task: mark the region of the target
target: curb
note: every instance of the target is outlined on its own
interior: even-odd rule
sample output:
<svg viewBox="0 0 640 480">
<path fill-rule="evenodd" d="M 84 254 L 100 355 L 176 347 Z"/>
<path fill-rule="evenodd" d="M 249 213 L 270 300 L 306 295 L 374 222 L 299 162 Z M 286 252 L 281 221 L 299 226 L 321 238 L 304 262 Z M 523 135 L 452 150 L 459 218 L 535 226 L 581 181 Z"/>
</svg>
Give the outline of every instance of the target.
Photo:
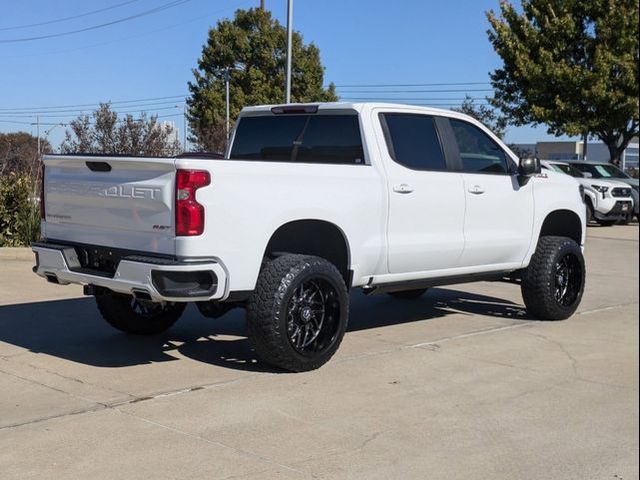
<svg viewBox="0 0 640 480">
<path fill-rule="evenodd" d="M 33 261 L 34 257 L 33 253 L 29 247 L 4 247 L 0 249 L 0 261 L 10 260 L 17 261 L 27 261 L 25 260 Z"/>
</svg>

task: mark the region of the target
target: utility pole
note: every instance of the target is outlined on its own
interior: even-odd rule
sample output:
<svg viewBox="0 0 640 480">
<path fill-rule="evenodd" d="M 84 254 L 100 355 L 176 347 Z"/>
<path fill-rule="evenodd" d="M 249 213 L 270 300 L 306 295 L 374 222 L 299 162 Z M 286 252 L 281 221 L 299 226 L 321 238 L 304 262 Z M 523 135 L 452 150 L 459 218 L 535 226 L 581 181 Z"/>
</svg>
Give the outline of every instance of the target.
<svg viewBox="0 0 640 480">
<path fill-rule="evenodd" d="M 40 129 L 39 115 L 36 116 L 37 132 L 37 149 L 38 159 L 40 159 L 41 151 Z"/>
<path fill-rule="evenodd" d="M 288 0 L 287 19 L 287 52 L 286 75 L 285 103 L 291 103 L 291 86 L 292 64 L 292 46 L 293 24 L 293 0 Z"/>
<path fill-rule="evenodd" d="M 260 9 L 263 10 L 265 9 L 265 0 L 260 0 Z"/>
<path fill-rule="evenodd" d="M 228 144 L 230 133 L 230 70 L 231 69 L 227 68 L 225 74 L 225 78 L 226 100 L 226 141 Z"/>
<path fill-rule="evenodd" d="M 183 143 L 183 152 L 187 152 L 187 117 L 186 104 L 183 108 L 183 136 L 184 134 Z"/>
</svg>

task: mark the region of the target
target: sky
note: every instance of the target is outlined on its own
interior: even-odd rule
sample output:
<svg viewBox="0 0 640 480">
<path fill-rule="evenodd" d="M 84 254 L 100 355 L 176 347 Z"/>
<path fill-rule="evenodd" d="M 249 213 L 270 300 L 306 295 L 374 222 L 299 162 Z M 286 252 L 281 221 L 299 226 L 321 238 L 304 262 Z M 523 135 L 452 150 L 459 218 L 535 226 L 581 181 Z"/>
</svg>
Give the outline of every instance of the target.
<svg viewBox="0 0 640 480">
<path fill-rule="evenodd" d="M 258 0 L 58 0 L 27 0 L 7 3 L 0 21 L 0 131 L 24 131 L 36 133 L 35 114 L 40 113 L 41 133 L 56 147 L 64 137 L 64 124 L 82 112 L 89 113 L 98 102 L 113 101 L 116 110 L 137 115 L 141 109 L 158 116 L 163 121 L 173 121 L 182 136 L 184 97 L 209 29 L 220 19 L 232 17 L 235 9 L 259 6 Z M 488 41 L 485 11 L 498 8 L 498 0 L 395 0 L 294 0 L 294 28 L 301 32 L 306 42 L 313 42 L 320 48 L 322 61 L 326 68 L 325 82 L 335 82 L 340 98 L 358 100 L 394 100 L 403 103 L 423 103 L 450 108 L 467 94 L 481 99 L 490 94 L 489 73 L 502 64 Z M 551 139 L 544 127 L 511 127 L 506 134 L 507 143 L 531 143 Z M 286 0 L 266 0 L 266 6 L 281 23 L 286 24 Z M 357 87 L 361 85 L 394 85 L 390 87 Z M 415 84 L 421 87 L 398 86 Z M 110 24 L 129 17 L 135 18 Z"/>
</svg>

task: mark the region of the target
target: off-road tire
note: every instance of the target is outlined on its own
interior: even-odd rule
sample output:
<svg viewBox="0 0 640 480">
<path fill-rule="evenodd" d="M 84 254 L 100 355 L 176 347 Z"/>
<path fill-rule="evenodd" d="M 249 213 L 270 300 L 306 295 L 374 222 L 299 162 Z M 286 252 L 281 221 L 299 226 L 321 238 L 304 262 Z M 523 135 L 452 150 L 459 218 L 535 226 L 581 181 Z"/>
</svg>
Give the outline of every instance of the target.
<svg viewBox="0 0 640 480">
<path fill-rule="evenodd" d="M 428 288 L 420 288 L 422 289 L 405 290 L 401 291 L 387 292 L 390 296 L 397 299 L 408 300 L 415 300 L 423 296 L 427 292 Z"/>
<path fill-rule="evenodd" d="M 571 316 L 579 306 L 584 291 L 585 281 L 585 264 L 581 249 L 575 241 L 566 237 L 546 236 L 540 238 L 535 252 L 528 267 L 523 274 L 521 289 L 524 302 L 530 315 L 540 320 L 562 320 Z M 569 305 L 564 305 L 556 300 L 556 267 L 563 258 L 572 255 L 577 261 L 579 268 L 576 278 L 580 282 L 576 287 L 576 298 Z"/>
<path fill-rule="evenodd" d="M 595 220 L 595 210 L 593 205 L 591 199 L 587 197 L 585 201 L 586 207 L 586 223 L 588 224 Z"/>
<path fill-rule="evenodd" d="M 328 261 L 319 257 L 293 254 L 286 254 L 264 264 L 257 281 L 255 289 L 247 302 L 247 325 L 249 341 L 259 359 L 273 366 L 289 371 L 298 372 L 314 370 L 326 363 L 338 349 L 347 327 L 349 308 L 349 296 L 342 276 L 335 266 Z M 289 336 L 288 327 L 289 307 L 296 290 L 313 279 L 327 283 L 336 292 L 331 295 L 334 300 L 333 307 L 339 315 L 331 325 L 332 330 L 326 346 L 322 351 L 303 354 L 296 350 Z"/>
<path fill-rule="evenodd" d="M 604 227 L 610 227 L 616 224 L 618 222 L 614 220 L 596 220 L 598 224 Z"/>
<path fill-rule="evenodd" d="M 154 304 L 150 306 L 151 313 L 145 315 L 134 309 L 134 301 L 132 296 L 111 292 L 95 296 L 97 307 L 103 318 L 113 327 L 125 333 L 139 335 L 150 335 L 162 333 L 174 325 L 185 309 L 187 303 L 174 303 Z"/>
</svg>

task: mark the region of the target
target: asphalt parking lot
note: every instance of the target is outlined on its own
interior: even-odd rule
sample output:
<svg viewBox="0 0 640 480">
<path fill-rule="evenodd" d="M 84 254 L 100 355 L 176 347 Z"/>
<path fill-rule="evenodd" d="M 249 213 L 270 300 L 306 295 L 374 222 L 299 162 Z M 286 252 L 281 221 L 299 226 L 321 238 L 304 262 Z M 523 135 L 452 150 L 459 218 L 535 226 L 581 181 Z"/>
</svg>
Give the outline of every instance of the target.
<svg viewBox="0 0 640 480">
<path fill-rule="evenodd" d="M 82 297 L 80 287 L 49 285 L 31 273 L 32 259 L 29 250 L 0 250 L 0 476 L 4 479 L 52 478 L 131 479 L 427 479 L 638 479 L 638 294 L 638 226 L 589 229 L 586 255 L 588 266 L 586 295 L 578 314 L 564 322 L 539 322 L 526 317 L 517 285 L 497 283 L 479 283 L 434 289 L 418 301 L 398 301 L 386 296 L 368 298 L 353 292 L 351 325 L 337 356 L 319 371 L 303 374 L 274 373 L 254 361 L 244 336 L 243 312 L 233 311 L 220 320 L 206 320 L 192 307 L 172 330 L 156 338 L 132 338 L 111 329 L 100 318 L 91 298 Z"/>
</svg>

